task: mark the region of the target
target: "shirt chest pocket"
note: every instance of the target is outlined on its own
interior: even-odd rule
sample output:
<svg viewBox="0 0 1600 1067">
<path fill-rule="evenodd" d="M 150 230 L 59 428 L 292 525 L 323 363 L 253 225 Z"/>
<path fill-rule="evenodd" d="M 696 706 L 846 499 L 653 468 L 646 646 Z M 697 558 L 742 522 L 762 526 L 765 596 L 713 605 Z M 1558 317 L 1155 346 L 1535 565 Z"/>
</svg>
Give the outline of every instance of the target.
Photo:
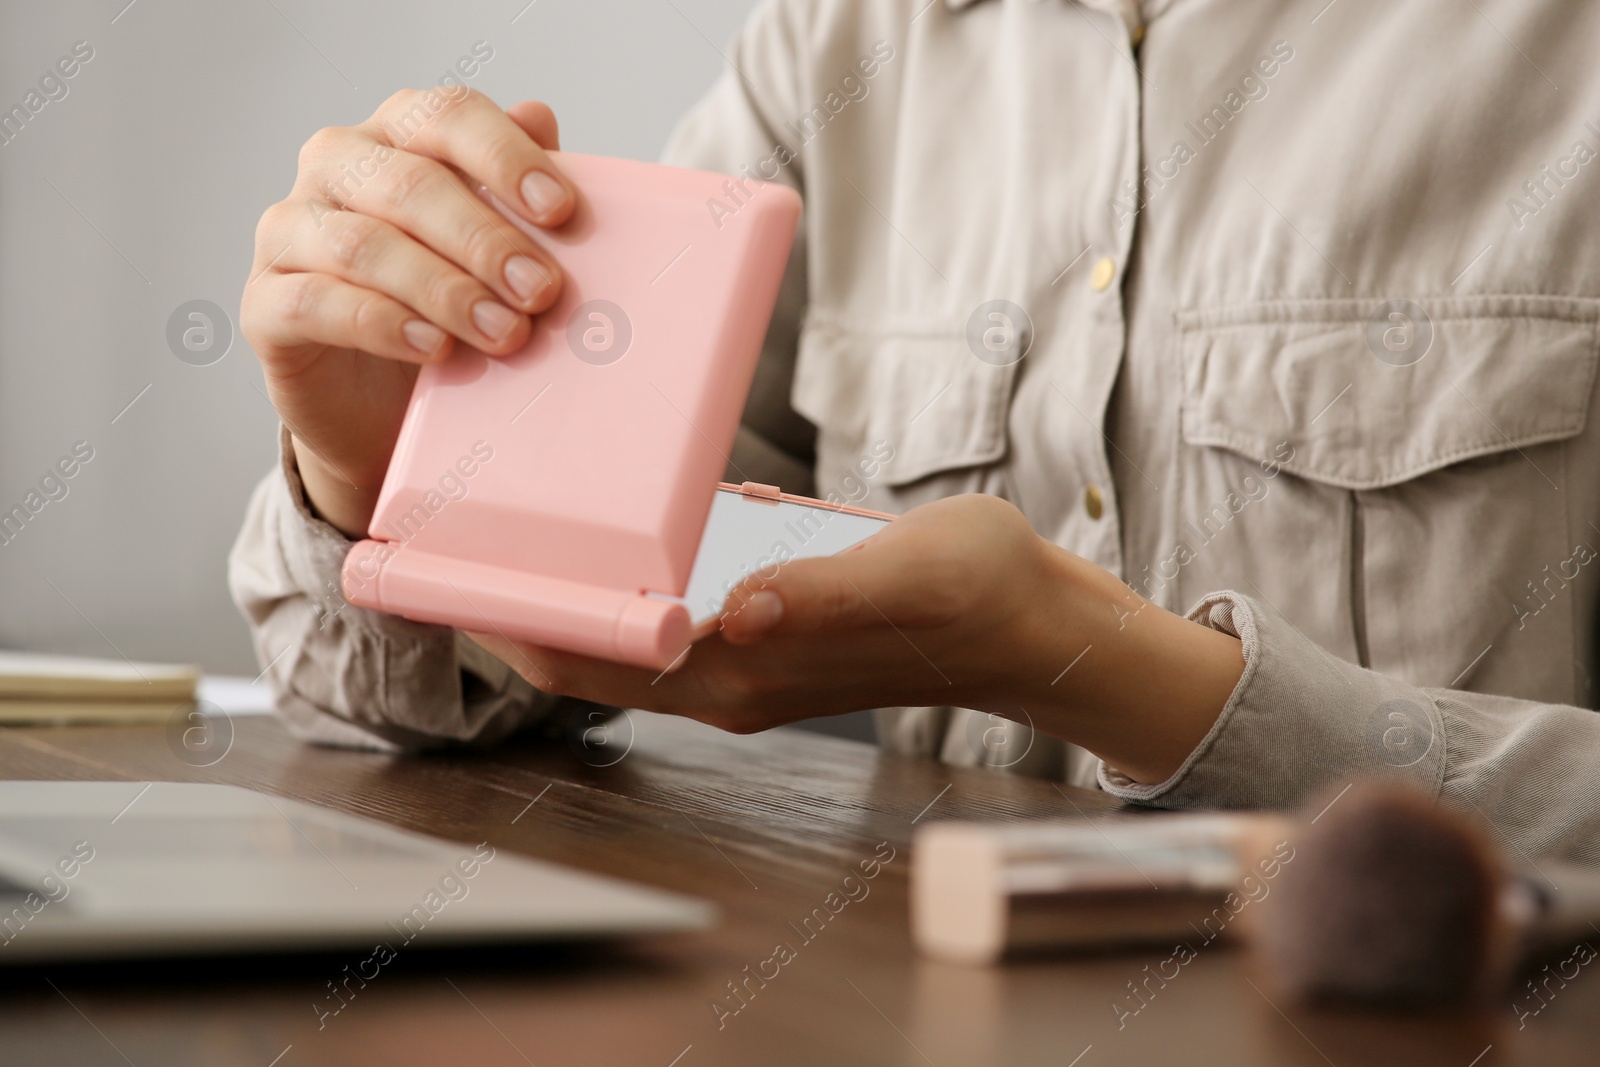
<svg viewBox="0 0 1600 1067">
<path fill-rule="evenodd" d="M 817 490 L 822 497 L 832 492 L 895 512 L 951 493 L 999 490 L 995 465 L 1007 450 L 1007 414 L 1017 364 L 976 358 L 961 327 L 892 324 L 859 328 L 816 317 L 808 320 L 801 334 L 792 394 L 793 408 L 817 426 Z M 859 484 L 861 496 L 852 498 L 852 489 Z"/>
<path fill-rule="evenodd" d="M 1587 426 L 1597 369 L 1596 300 L 1506 296 L 1404 302 L 1290 301 L 1197 310 L 1179 315 L 1178 332 L 1184 378 L 1174 537 L 1189 549 L 1175 579 L 1186 598 L 1225 584 L 1263 599 L 1335 654 L 1421 684 L 1467 687 L 1546 700 L 1572 700 L 1575 612 L 1588 612 L 1593 600 L 1592 574 L 1575 572 L 1569 560 L 1600 538 L 1575 509 L 1568 479 L 1594 480 L 1598 461 Z M 1549 566 L 1567 574 L 1560 587 L 1528 597 Z"/>
</svg>

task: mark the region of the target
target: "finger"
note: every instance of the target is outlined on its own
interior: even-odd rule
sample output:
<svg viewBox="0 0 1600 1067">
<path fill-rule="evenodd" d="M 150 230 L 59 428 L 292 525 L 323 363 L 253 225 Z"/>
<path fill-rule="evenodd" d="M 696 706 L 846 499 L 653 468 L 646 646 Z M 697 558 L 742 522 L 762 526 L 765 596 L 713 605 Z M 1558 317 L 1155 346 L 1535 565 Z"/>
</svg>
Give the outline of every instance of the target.
<svg viewBox="0 0 1600 1067">
<path fill-rule="evenodd" d="M 453 343 L 450 335 L 395 299 L 324 273 L 273 271 L 261 275 L 248 287 L 241 311 L 242 330 L 255 342 L 289 348 L 310 343 L 351 348 L 410 363 L 437 362 L 449 354 Z"/>
<path fill-rule="evenodd" d="M 558 151 L 560 147 L 559 142 L 559 127 L 553 111 L 548 105 L 537 101 L 523 101 L 508 108 L 507 113 L 538 145 L 547 151 Z"/>
<path fill-rule="evenodd" d="M 542 147 L 517 122 L 481 93 L 432 91 L 402 91 L 385 102 L 372 119 L 377 131 L 396 147 L 445 162 L 477 180 L 536 225 L 550 227 L 566 222 L 575 205 L 576 192 Z"/>
<path fill-rule="evenodd" d="M 649 670 L 494 636 L 471 634 L 472 638 L 504 661 L 530 684 L 545 693 L 623 707 L 660 707 L 681 698 L 683 686 L 671 671 Z M 680 667 L 686 656 L 673 664 Z"/>
<path fill-rule="evenodd" d="M 475 347 L 502 355 L 517 350 L 532 331 L 528 317 L 503 303 L 497 295 L 468 273 L 387 221 L 357 211 L 333 211 L 314 219 L 306 214 L 278 266 L 282 269 L 331 274 L 362 288 L 382 293 L 416 310 L 422 317 Z"/>
<path fill-rule="evenodd" d="M 470 635 L 541 691 L 614 706 L 646 709 L 689 717 L 728 730 L 747 733 L 804 717 L 893 704 L 893 697 L 922 689 L 862 684 L 883 674 L 884 664 L 899 661 L 916 677 L 930 664 L 903 637 L 887 627 L 842 641 L 829 636 L 788 638 L 759 648 L 735 648 L 713 636 L 702 644 L 674 671 L 650 671 L 481 634 Z M 949 681 L 933 669 L 920 685 L 948 687 Z"/>
<path fill-rule="evenodd" d="M 331 128 L 319 132 L 308 146 L 298 189 L 306 204 L 303 212 L 293 200 L 264 215 L 262 223 L 272 230 L 304 231 L 307 220 L 315 224 L 319 236 L 336 205 L 385 220 L 464 268 L 497 293 L 501 300 L 531 315 L 546 309 L 559 297 L 561 272 L 547 252 L 537 242 L 490 208 L 455 171 L 434 159 L 404 151 L 373 140 L 370 130 Z M 276 256 L 284 241 L 275 240 L 271 254 Z"/>
<path fill-rule="evenodd" d="M 372 173 L 346 202 L 353 210 L 385 220 L 464 269 L 493 290 L 502 301 L 529 314 L 541 312 L 554 303 L 560 292 L 561 271 L 552 258 L 536 241 L 507 221 L 475 194 L 459 175 L 434 159 L 388 149 L 389 155 L 365 168 Z M 319 229 L 329 216 L 316 214 Z"/>
<path fill-rule="evenodd" d="M 723 608 L 723 638 L 732 644 L 750 644 L 777 630 L 786 633 L 808 633 L 881 624 L 888 619 L 878 602 L 891 596 L 888 569 L 896 566 L 894 554 L 877 551 L 870 540 L 850 551 L 829 557 L 795 560 L 783 565 L 771 576 L 754 575 L 731 593 Z"/>
<path fill-rule="evenodd" d="M 553 693 L 555 684 L 552 678 L 540 665 L 539 659 L 542 655 L 542 650 L 534 646 L 520 644 L 499 633 L 464 631 L 469 638 L 509 666 L 526 681 L 542 692 Z"/>
</svg>

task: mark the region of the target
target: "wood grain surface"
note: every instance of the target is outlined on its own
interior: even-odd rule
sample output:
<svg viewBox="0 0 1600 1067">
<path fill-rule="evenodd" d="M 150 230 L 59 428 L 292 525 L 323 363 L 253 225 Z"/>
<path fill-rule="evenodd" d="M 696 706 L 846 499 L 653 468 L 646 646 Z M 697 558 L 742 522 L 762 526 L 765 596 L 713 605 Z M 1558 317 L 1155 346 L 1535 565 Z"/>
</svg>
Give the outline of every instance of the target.
<svg viewBox="0 0 1600 1067">
<path fill-rule="evenodd" d="M 0 729 L 0 778 L 213 781 L 261 789 L 462 842 L 478 842 L 708 898 L 723 911 L 717 929 L 614 946 L 440 954 L 408 949 L 320 1029 L 316 1006 L 346 959 L 218 960 L 0 971 L 0 1064 L 284 1067 L 331 1064 L 694 1067 L 710 1064 L 1051 1065 L 1093 1067 L 1114 1064 L 1449 1065 L 1597 1063 L 1600 974 L 1579 973 L 1518 1029 L 1512 994 L 1474 1014 L 1413 1019 L 1399 1015 L 1280 1011 L 1255 988 L 1244 953 L 1217 942 L 1142 1002 L 1128 990 L 1171 951 L 1133 952 L 1018 962 L 987 970 L 921 960 L 908 942 L 909 837 L 919 820 L 1098 816 L 1116 808 L 1103 794 L 877 753 L 868 745 L 791 730 L 740 738 L 684 721 L 632 712 L 602 759 L 555 744 L 515 744 L 483 754 L 401 757 L 312 748 L 293 741 L 273 719 L 238 718 L 226 756 L 204 769 L 178 757 L 162 726 Z M 796 927 L 863 861 L 892 854 L 863 897 L 851 902 L 807 940 Z M 792 950 L 771 981 L 745 982 L 783 943 Z"/>
</svg>

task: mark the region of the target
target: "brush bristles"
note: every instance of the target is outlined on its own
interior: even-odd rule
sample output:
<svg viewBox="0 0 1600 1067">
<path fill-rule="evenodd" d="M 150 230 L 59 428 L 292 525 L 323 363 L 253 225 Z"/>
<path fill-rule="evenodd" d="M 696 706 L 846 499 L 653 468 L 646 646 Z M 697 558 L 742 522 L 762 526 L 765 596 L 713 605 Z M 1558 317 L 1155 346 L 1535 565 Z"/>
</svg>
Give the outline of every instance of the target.
<svg viewBox="0 0 1600 1067">
<path fill-rule="evenodd" d="M 1284 994 L 1303 1001 L 1346 1001 L 1400 1007 L 1456 1005 L 1470 1001 L 1488 989 L 1497 962 L 1498 902 L 1502 876 L 1494 850 L 1479 830 L 1417 792 L 1392 785 L 1374 784 L 1352 788 L 1295 838 L 1296 856 L 1284 867 L 1274 894 L 1264 902 L 1256 951 L 1269 979 Z"/>
</svg>

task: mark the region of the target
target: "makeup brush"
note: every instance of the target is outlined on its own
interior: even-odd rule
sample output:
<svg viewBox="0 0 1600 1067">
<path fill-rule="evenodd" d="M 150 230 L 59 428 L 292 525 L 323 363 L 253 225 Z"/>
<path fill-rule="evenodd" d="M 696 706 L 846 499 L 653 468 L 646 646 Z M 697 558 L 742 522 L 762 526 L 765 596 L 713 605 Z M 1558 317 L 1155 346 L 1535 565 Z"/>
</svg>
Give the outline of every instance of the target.
<svg viewBox="0 0 1600 1067">
<path fill-rule="evenodd" d="M 1463 1005 L 1506 989 L 1513 968 L 1529 954 L 1564 943 L 1600 938 L 1591 920 L 1600 920 L 1600 874 L 1574 865 L 1551 863 L 1525 870 L 1510 864 L 1478 823 L 1410 788 L 1380 782 L 1355 785 L 1310 821 L 1302 821 L 1288 832 L 1297 853 L 1247 927 L 1252 952 L 1268 982 L 1289 999 L 1419 1008 Z"/>
<path fill-rule="evenodd" d="M 1335 801 L 1317 819 L 1289 832 L 1297 853 L 1254 918 L 1252 948 L 1270 982 L 1282 993 L 1296 1000 L 1335 1000 L 1423 1005 L 1464 1002 L 1503 981 L 1511 922 L 1502 905 L 1504 877 L 1495 847 L 1478 828 L 1411 790 L 1385 785 L 1360 785 Z"/>
</svg>

